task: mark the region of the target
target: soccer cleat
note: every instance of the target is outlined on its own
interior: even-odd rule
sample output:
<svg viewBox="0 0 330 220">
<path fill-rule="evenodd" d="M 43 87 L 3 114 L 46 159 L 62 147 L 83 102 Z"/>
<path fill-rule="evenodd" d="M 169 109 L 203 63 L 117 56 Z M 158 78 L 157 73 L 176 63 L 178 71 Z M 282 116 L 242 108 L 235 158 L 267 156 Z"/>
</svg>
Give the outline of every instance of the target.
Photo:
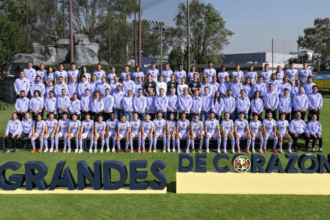
<svg viewBox="0 0 330 220">
<path fill-rule="evenodd" d="M 167 152 L 169 152 L 170 154 L 171 151 L 169 147 L 167 150 Z"/>
<path fill-rule="evenodd" d="M 312 152 L 316 152 L 315 148 L 312 148 Z"/>
<path fill-rule="evenodd" d="M 273 151 L 275 153 L 277 153 L 278 152 L 276 148 L 274 148 Z"/>
<path fill-rule="evenodd" d="M 323 152 L 323 149 L 321 148 L 320 147 L 319 152 Z"/>
<path fill-rule="evenodd" d="M 96 149 L 95 148 L 94 153 L 97 153 L 99 151 Z"/>
<path fill-rule="evenodd" d="M 153 153 L 156 153 L 157 152 L 155 148 L 153 151 Z"/>
<path fill-rule="evenodd" d="M 89 151 L 89 153 L 92 153 L 92 148 L 90 148 Z"/>
<path fill-rule="evenodd" d="M 292 153 L 292 150 L 290 149 L 287 151 L 290 153 Z"/>
<path fill-rule="evenodd" d="M 192 150 L 192 153 L 195 154 L 195 150 Z"/>
<path fill-rule="evenodd" d="M 142 151 L 142 153 L 145 153 L 145 148 L 143 148 Z"/>
<path fill-rule="evenodd" d="M 174 153 L 177 151 L 174 149 L 171 151 Z"/>
<path fill-rule="evenodd" d="M 164 148 L 163 153 L 166 153 L 166 150 Z"/>
<path fill-rule="evenodd" d="M 64 148 L 62 152 L 65 153 L 68 151 L 65 149 Z"/>
<path fill-rule="evenodd" d="M 75 153 L 78 153 L 79 151 L 77 147 L 75 150 Z"/>
<path fill-rule="evenodd" d="M 116 152 L 121 153 L 121 149 L 120 149 Z"/>
<path fill-rule="evenodd" d="M 241 152 L 240 147 L 238 150 L 237 148 L 237 153 L 240 153 Z"/>
<path fill-rule="evenodd" d="M 186 149 L 186 153 L 189 153 L 189 149 Z"/>
<path fill-rule="evenodd" d="M 217 152 L 220 153 L 221 153 L 221 150 L 219 148 Z"/>
<path fill-rule="evenodd" d="M 130 149 L 130 153 L 133 153 L 135 151 L 132 149 Z"/>
<path fill-rule="evenodd" d="M 255 153 L 256 152 L 255 149 L 252 149 L 252 153 Z"/>
<path fill-rule="evenodd" d="M 177 151 L 179 154 L 181 152 L 179 148 Z"/>
<path fill-rule="evenodd" d="M 263 150 L 261 149 L 258 151 L 261 153 L 263 153 Z"/>
<path fill-rule="evenodd" d="M 44 150 L 40 149 L 39 148 L 38 153 L 42 153 L 43 151 Z"/>
<path fill-rule="evenodd" d="M 227 150 L 224 150 L 224 153 L 227 154 Z"/>
<path fill-rule="evenodd" d="M 210 152 L 208 148 L 206 152 L 209 153 L 210 153 Z"/>
<path fill-rule="evenodd" d="M 54 150 L 51 148 L 49 152 L 52 153 Z"/>
<path fill-rule="evenodd" d="M 280 148 L 279 153 L 283 153 L 283 150 L 281 149 Z"/>
<path fill-rule="evenodd" d="M 37 150 L 33 149 L 32 148 L 31 153 L 35 153 L 36 151 Z M 8 148 L 6 152 L 9 152 Z"/>
<path fill-rule="evenodd" d="M 71 151 L 71 148 L 69 148 L 67 152 L 68 153 L 72 152 Z"/>
<path fill-rule="evenodd" d="M 128 149 L 125 149 L 125 153 L 128 153 Z"/>
<path fill-rule="evenodd" d="M 115 153 L 116 152 L 114 148 L 112 149 L 112 153 Z"/>
<path fill-rule="evenodd" d="M 100 153 L 103 153 L 103 149 L 102 150 L 101 148 Z"/>
<path fill-rule="evenodd" d="M 81 149 L 77 152 L 79 153 L 83 153 L 83 149 Z"/>
<path fill-rule="evenodd" d="M 246 149 L 246 153 L 250 153 L 250 150 L 248 149 Z"/>
<path fill-rule="evenodd" d="M 108 149 L 107 147 L 106 153 L 109 153 L 110 151 L 109 147 Z"/>
<path fill-rule="evenodd" d="M 54 152 L 57 153 L 59 150 L 57 147 Z"/>
<path fill-rule="evenodd" d="M 49 151 L 47 147 L 44 151 L 44 153 L 47 153 Z"/>
<path fill-rule="evenodd" d="M 198 153 L 202 153 L 202 150 L 200 149 L 199 148 Z"/>
<path fill-rule="evenodd" d="M 152 151 L 152 149 L 150 147 L 148 151 L 150 154 Z"/>
<path fill-rule="evenodd" d="M 267 149 L 263 149 L 263 152 L 266 153 L 267 153 Z"/>
<path fill-rule="evenodd" d="M 233 154 L 236 153 L 234 149 L 232 151 Z"/>
<path fill-rule="evenodd" d="M 138 153 L 141 153 L 141 149 L 138 149 Z"/>
</svg>

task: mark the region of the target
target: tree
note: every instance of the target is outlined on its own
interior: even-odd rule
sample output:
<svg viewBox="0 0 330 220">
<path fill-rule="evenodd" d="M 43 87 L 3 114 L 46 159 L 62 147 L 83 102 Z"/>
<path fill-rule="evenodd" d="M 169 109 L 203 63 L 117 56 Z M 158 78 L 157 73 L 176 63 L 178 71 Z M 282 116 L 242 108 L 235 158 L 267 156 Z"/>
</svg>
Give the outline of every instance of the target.
<svg viewBox="0 0 330 220">
<path fill-rule="evenodd" d="M 328 60 L 330 52 L 330 19 L 328 18 L 317 18 L 314 22 L 314 27 L 304 29 L 304 36 L 299 36 L 297 43 L 298 43 L 298 46 L 304 49 L 311 50 L 315 53 L 319 55 L 317 59 L 321 60 L 320 61 L 322 71 L 323 70 L 325 69 L 329 61 Z"/>
<path fill-rule="evenodd" d="M 182 51 L 181 48 L 175 47 L 177 48 L 173 48 L 169 55 L 169 62 L 172 70 L 175 70 L 180 63 L 181 65 L 184 60 L 185 62 L 184 57 L 185 59 L 185 55 Z"/>
<path fill-rule="evenodd" d="M 192 0 L 189 6 L 190 12 L 190 41 L 192 49 L 195 53 L 193 55 L 198 63 L 206 63 L 210 60 L 219 61 L 220 56 L 222 51 L 225 46 L 229 44 L 228 37 L 233 35 L 234 33 L 225 27 L 225 22 L 218 11 L 210 4 L 203 3 L 199 0 Z M 172 36 L 172 41 L 170 42 L 176 46 L 186 45 L 187 39 L 187 18 L 186 14 L 187 10 L 186 4 L 182 3 L 179 6 L 178 14 L 176 15 L 175 20 L 177 28 L 173 29 L 171 34 Z"/>
<path fill-rule="evenodd" d="M 5 69 L 15 54 L 21 51 L 22 47 L 23 49 L 25 44 L 25 39 L 23 31 L 19 26 L 19 25 L 9 20 L 8 16 L 4 14 L 0 14 L 0 69 Z"/>
</svg>

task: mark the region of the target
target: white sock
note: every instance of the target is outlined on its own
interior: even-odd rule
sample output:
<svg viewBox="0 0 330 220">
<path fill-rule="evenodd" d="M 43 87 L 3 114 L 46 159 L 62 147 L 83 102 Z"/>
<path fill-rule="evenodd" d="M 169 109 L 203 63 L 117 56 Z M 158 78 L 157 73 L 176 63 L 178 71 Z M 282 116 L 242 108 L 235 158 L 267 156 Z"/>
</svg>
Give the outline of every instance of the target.
<svg viewBox="0 0 330 220">
<path fill-rule="evenodd" d="M 237 149 L 240 149 L 240 140 L 238 139 L 236 139 L 236 143 Z"/>
<path fill-rule="evenodd" d="M 202 140 L 201 138 L 200 143 L 199 149 L 201 150 L 203 146 L 203 138 Z"/>
<path fill-rule="evenodd" d="M 112 140 L 112 149 L 115 150 L 116 142 L 116 137 L 113 137 Z"/>
<path fill-rule="evenodd" d="M 252 137 L 252 149 L 255 149 L 255 137 Z"/>
<path fill-rule="evenodd" d="M 191 140 L 191 146 L 193 151 L 195 149 L 194 144 L 195 144 L 195 140 Z"/>
<path fill-rule="evenodd" d="M 206 144 L 206 149 L 209 150 L 209 139 L 207 138 L 205 142 Z"/>
<path fill-rule="evenodd" d="M 90 142 L 90 149 L 92 149 L 93 148 L 94 140 L 91 139 Z"/>
<path fill-rule="evenodd" d="M 31 143 L 34 150 L 35 148 L 35 138 L 31 138 Z"/>
<path fill-rule="evenodd" d="M 291 150 L 292 144 L 292 142 L 289 142 L 288 145 L 288 149 Z"/>
<path fill-rule="evenodd" d="M 58 148 L 59 141 L 57 136 L 55 136 L 55 148 L 59 149 Z"/>
<path fill-rule="evenodd" d="M 138 139 L 138 149 L 141 149 L 141 139 Z"/>
<path fill-rule="evenodd" d="M 97 149 L 97 140 L 94 141 L 94 147 L 96 151 Z"/>
<path fill-rule="evenodd" d="M 268 137 L 265 137 L 264 140 L 264 144 L 263 142 L 264 146 L 264 149 L 268 148 L 267 147 L 267 145 Z"/>
<path fill-rule="evenodd" d="M 165 137 L 163 137 L 163 146 L 164 144 L 163 149 L 166 150 L 166 144 L 167 142 Z"/>
<path fill-rule="evenodd" d="M 68 149 L 71 149 L 71 140 L 68 139 L 67 142 Z"/>
<path fill-rule="evenodd" d="M 146 138 L 144 137 L 142 137 L 142 148 L 145 149 L 145 142 Z"/>
<path fill-rule="evenodd" d="M 130 143 L 130 148 L 133 149 L 133 140 L 131 138 Z"/>
<path fill-rule="evenodd" d="M 101 139 L 101 148 L 103 151 L 105 143 L 105 142 L 104 138 L 102 141 Z"/>
<path fill-rule="evenodd" d="M 170 142 L 171 138 L 167 138 L 167 149 L 170 149 Z"/>
<path fill-rule="evenodd" d="M 108 137 L 104 140 L 106 140 L 106 144 L 107 150 L 111 147 L 109 146 L 110 144 L 109 137 Z"/>
<path fill-rule="evenodd" d="M 187 149 L 189 150 L 191 142 L 191 140 L 189 138 L 187 141 Z"/>
<path fill-rule="evenodd" d="M 250 149 L 251 141 L 251 139 L 248 139 L 247 142 L 247 149 Z"/>
<path fill-rule="evenodd" d="M 235 148 L 235 139 L 233 137 L 231 140 L 231 145 L 233 152 Z"/>
<path fill-rule="evenodd" d="M 218 138 L 217 141 L 217 149 L 220 150 L 221 144 L 221 138 Z"/>
<path fill-rule="evenodd" d="M 274 144 L 273 149 L 275 149 L 277 145 L 278 141 L 278 138 L 274 138 Z"/>
<path fill-rule="evenodd" d="M 129 142 L 125 142 L 125 150 L 128 150 L 129 144 Z"/>
<path fill-rule="evenodd" d="M 153 141 L 154 145 L 154 149 L 156 149 L 158 137 L 154 137 L 154 143 Z"/>
<path fill-rule="evenodd" d="M 63 139 L 64 137 L 64 149 L 68 148 L 67 147 L 67 139 L 64 135 Z"/>
<path fill-rule="evenodd" d="M 81 139 L 79 139 L 79 144 L 81 151 L 83 148 L 83 140 Z"/>
<path fill-rule="evenodd" d="M 152 148 L 153 144 L 153 137 L 149 137 L 149 148 L 153 149 Z"/>
<path fill-rule="evenodd" d="M 173 138 L 172 139 L 173 150 L 175 150 L 176 144 L 176 140 L 177 139 Z"/>
<path fill-rule="evenodd" d="M 224 138 L 223 143 L 224 150 L 228 149 L 227 148 L 227 138 Z"/>
<path fill-rule="evenodd" d="M 75 139 L 76 149 L 80 148 L 79 147 L 79 139 L 77 139 L 79 138 Z"/>
<path fill-rule="evenodd" d="M 117 141 L 117 146 L 118 150 L 122 150 L 121 149 L 120 141 Z"/>
<path fill-rule="evenodd" d="M 44 142 L 43 138 L 39 138 L 40 144 L 40 149 L 43 149 L 43 142 Z"/>
<path fill-rule="evenodd" d="M 54 149 L 54 137 L 49 138 L 51 139 L 51 149 Z"/>
<path fill-rule="evenodd" d="M 282 145 L 284 144 L 280 142 L 279 145 L 280 150 L 282 150 Z"/>
<path fill-rule="evenodd" d="M 260 140 L 260 149 L 262 149 L 264 141 L 263 137 L 261 137 Z"/>
<path fill-rule="evenodd" d="M 176 144 L 179 151 L 180 149 L 180 139 L 176 139 Z"/>
<path fill-rule="evenodd" d="M 45 149 L 48 149 L 48 144 L 47 137 L 44 137 L 44 143 Z"/>
</svg>

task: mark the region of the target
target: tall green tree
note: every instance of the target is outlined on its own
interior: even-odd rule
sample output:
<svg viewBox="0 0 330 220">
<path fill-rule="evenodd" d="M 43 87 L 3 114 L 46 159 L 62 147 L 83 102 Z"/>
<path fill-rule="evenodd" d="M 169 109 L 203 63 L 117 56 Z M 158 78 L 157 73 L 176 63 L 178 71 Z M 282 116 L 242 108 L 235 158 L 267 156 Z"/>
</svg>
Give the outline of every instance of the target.
<svg viewBox="0 0 330 220">
<path fill-rule="evenodd" d="M 195 58 L 197 63 L 205 63 L 209 60 L 219 61 L 221 56 L 221 52 L 225 46 L 229 44 L 228 38 L 234 34 L 234 33 L 226 28 L 224 19 L 221 16 L 220 12 L 215 9 L 213 5 L 204 3 L 199 0 L 192 0 L 189 6 L 190 12 L 190 43 L 194 54 L 193 55 Z M 171 37 L 172 40 L 167 43 L 177 46 L 187 45 L 187 15 L 186 17 L 187 10 L 187 6 L 185 3 L 181 3 L 178 8 L 178 12 L 175 18 L 176 28 L 172 30 Z"/>
<path fill-rule="evenodd" d="M 171 67 L 172 70 L 175 70 L 179 64 L 185 63 L 185 54 L 183 53 L 181 48 L 177 47 L 176 47 L 172 49 L 169 55 L 169 63 Z"/>
<path fill-rule="evenodd" d="M 20 27 L 19 25 L 14 22 L 10 21 L 9 17 L 5 14 L 0 14 L 0 69 L 4 69 L 7 68 L 9 63 L 15 54 L 20 52 L 24 47 L 25 43 L 25 39 L 23 31 Z"/>
<path fill-rule="evenodd" d="M 314 27 L 304 29 L 304 36 L 299 36 L 297 43 L 300 48 L 315 51 L 313 52 L 317 54 L 316 59 L 320 61 L 321 67 L 323 71 L 329 63 L 330 45 L 330 18 L 326 17 L 328 18 L 319 18 L 315 19 L 314 23 Z"/>
</svg>

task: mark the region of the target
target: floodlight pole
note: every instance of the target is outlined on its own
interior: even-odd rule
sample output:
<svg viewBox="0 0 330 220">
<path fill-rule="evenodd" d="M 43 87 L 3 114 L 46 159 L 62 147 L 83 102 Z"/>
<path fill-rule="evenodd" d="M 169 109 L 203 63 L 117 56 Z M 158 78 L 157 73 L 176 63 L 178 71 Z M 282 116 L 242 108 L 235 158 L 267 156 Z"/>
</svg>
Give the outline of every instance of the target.
<svg viewBox="0 0 330 220">
<path fill-rule="evenodd" d="M 142 0 L 139 0 L 139 49 L 138 53 L 139 57 L 139 64 L 142 68 L 142 61 L 141 63 L 142 57 L 141 51 L 142 49 L 142 45 L 141 47 L 142 41 L 142 36 L 141 32 L 142 30 L 142 26 L 141 15 L 142 17 L 141 8 Z"/>
<path fill-rule="evenodd" d="M 74 50 L 73 35 L 72 17 L 72 0 L 69 0 L 69 8 L 70 8 L 69 12 L 70 28 L 70 62 L 73 63 L 74 61 Z"/>
<path fill-rule="evenodd" d="M 27 54 L 29 50 L 28 41 L 28 0 L 26 0 L 26 52 Z"/>
<path fill-rule="evenodd" d="M 187 54 L 188 52 L 187 59 L 188 63 L 187 64 L 187 72 L 189 72 L 190 68 L 190 29 L 189 14 L 189 0 L 187 0 Z"/>
<path fill-rule="evenodd" d="M 111 1 L 109 1 L 108 10 L 108 36 L 109 40 L 108 38 L 109 55 L 109 63 L 111 66 L 111 25 L 110 21 L 111 17 L 110 12 Z"/>
</svg>

